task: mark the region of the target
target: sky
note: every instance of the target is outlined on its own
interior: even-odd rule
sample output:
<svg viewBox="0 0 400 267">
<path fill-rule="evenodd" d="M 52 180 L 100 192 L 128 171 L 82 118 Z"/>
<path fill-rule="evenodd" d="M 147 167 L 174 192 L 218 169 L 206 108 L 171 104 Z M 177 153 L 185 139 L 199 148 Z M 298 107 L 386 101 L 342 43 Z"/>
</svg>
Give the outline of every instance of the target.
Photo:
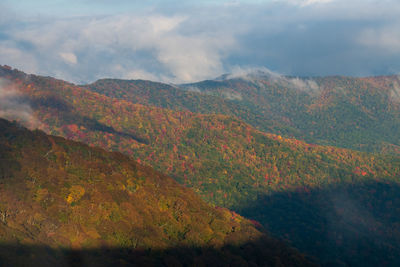
<svg viewBox="0 0 400 267">
<path fill-rule="evenodd" d="M 50 76 L 81 84 L 93 82 L 101 78 L 144 79 L 173 83 L 185 83 L 214 78 L 226 73 L 233 73 L 247 69 L 267 69 L 277 73 L 294 76 L 317 76 L 336 75 L 361 76 L 400 74 L 400 0 L 238 0 L 234 1 L 220 0 L 211 1 L 143 0 L 1 0 L 0 5 L 0 63 L 29 73 Z"/>
</svg>

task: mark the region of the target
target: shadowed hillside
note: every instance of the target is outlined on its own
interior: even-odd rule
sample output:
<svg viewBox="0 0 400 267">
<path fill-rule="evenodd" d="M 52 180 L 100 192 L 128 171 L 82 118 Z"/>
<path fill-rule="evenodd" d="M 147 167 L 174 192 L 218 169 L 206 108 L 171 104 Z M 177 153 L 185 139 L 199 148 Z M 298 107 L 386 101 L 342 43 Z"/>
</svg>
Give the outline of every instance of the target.
<svg viewBox="0 0 400 267">
<path fill-rule="evenodd" d="M 0 244 L 0 266 L 67 266 L 71 267 L 102 266 L 165 266 L 169 267 L 184 266 L 275 266 L 318 266 L 310 260 L 300 256 L 297 258 L 290 256 L 282 244 L 268 239 L 263 239 L 239 245 L 227 245 L 220 248 L 208 247 L 178 247 L 165 249 L 161 250 L 157 249 L 148 250 L 125 247 L 97 248 L 99 249 L 90 248 L 78 249 L 56 248 L 45 246 L 31 245 Z"/>
<path fill-rule="evenodd" d="M 288 242 L 300 250 L 314 256 L 325 266 L 400 266 L 400 183 L 369 181 L 354 183 L 344 183 L 320 189 L 313 189 L 306 192 L 285 192 L 262 196 L 258 200 L 242 210 L 242 214 L 258 221 L 278 237 Z"/>
</svg>

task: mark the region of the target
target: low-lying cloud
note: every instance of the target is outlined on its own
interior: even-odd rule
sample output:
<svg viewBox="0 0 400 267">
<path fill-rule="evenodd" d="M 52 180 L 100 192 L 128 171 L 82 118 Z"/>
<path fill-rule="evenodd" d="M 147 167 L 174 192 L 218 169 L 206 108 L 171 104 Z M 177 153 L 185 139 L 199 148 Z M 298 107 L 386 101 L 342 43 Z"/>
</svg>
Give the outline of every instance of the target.
<svg viewBox="0 0 400 267">
<path fill-rule="evenodd" d="M 249 68 L 237 67 L 233 69 L 231 74 L 225 76 L 225 79 L 241 79 L 249 81 L 257 84 L 263 87 L 263 83 L 260 82 L 260 80 L 267 80 L 273 83 L 278 84 L 285 87 L 303 91 L 311 93 L 319 92 L 320 88 L 318 84 L 311 78 L 289 77 L 276 72 L 270 70 L 264 67 L 260 68 L 249 67 Z"/>
<path fill-rule="evenodd" d="M 25 126 L 30 128 L 34 128 L 38 127 L 38 121 L 34 118 L 32 109 L 27 101 L 19 92 L 12 84 L 12 83 L 4 79 L 0 78 L 0 117 L 12 121 L 17 121 Z"/>
<path fill-rule="evenodd" d="M 253 81 L 260 78 L 281 79 L 282 75 L 269 69 L 265 67 L 245 67 L 235 66 L 231 71 L 226 77 L 226 79 L 236 79 L 238 78 Z"/>
</svg>

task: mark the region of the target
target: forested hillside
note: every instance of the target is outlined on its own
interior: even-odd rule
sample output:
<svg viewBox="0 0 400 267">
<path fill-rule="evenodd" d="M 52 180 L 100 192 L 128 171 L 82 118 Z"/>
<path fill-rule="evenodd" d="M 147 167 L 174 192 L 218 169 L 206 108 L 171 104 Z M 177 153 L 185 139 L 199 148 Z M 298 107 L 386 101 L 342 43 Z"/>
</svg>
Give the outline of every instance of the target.
<svg viewBox="0 0 400 267">
<path fill-rule="evenodd" d="M 40 131 L 33 132 L 0 118 L 0 265 L 32 265 L 35 263 L 47 266 L 61 265 L 108 266 L 115 264 L 159 265 L 176 266 L 175 264 L 229 264 L 234 261 L 243 264 L 272 265 L 286 264 L 303 265 L 309 264 L 301 254 L 259 231 L 250 221 L 233 212 L 223 208 L 214 208 L 204 202 L 190 190 L 184 188 L 168 177 L 138 164 L 120 153 L 110 153 L 98 148 L 94 148 L 59 137 L 49 136 Z"/>
<path fill-rule="evenodd" d="M 225 76 L 218 80 L 207 81 L 181 86 L 189 90 L 195 90 L 207 94 L 222 97 L 238 105 L 249 108 L 253 113 L 261 116 L 266 119 L 274 120 L 276 125 L 285 125 L 285 127 L 273 127 L 273 132 L 302 139 L 314 143 L 325 144 L 371 152 L 399 153 L 400 137 L 400 80 L 398 76 L 391 76 L 360 78 L 337 76 L 332 77 L 300 78 L 288 77 L 258 73 L 254 75 L 250 74 L 239 77 L 233 77 Z M 263 130 L 267 130 L 263 124 L 249 120 L 243 115 L 243 120 Z"/>
<path fill-rule="evenodd" d="M 400 157 L 392 155 L 371 154 L 329 146 L 321 146 L 260 131 L 236 117 L 217 114 L 201 114 L 183 110 L 173 110 L 150 105 L 134 104 L 133 94 L 124 99 L 120 95 L 113 99 L 113 94 L 102 95 L 86 88 L 50 78 L 26 75 L 15 70 L 2 70 L 2 77 L 9 79 L 31 104 L 36 118 L 40 121 L 42 129 L 47 132 L 127 154 L 134 157 L 139 162 L 151 166 L 169 175 L 182 184 L 193 189 L 209 202 L 219 206 L 227 207 L 258 221 L 274 234 L 285 239 L 296 247 L 317 257 L 327 265 L 334 257 L 334 262 L 359 265 L 373 264 L 384 259 L 391 263 L 398 262 L 398 227 L 396 223 L 397 187 L 400 175 Z M 383 252 L 372 254 L 353 255 L 359 245 L 366 251 L 379 250 Z M 292 88 L 287 88 L 288 95 L 294 94 Z M 292 112 L 301 114 L 299 107 Z M 382 235 L 382 239 L 371 238 Z"/>
<path fill-rule="evenodd" d="M 253 111 L 253 109 L 230 100 L 235 100 L 235 97 L 228 98 L 221 96 L 211 95 L 207 93 L 201 93 L 199 89 L 185 86 L 175 86 L 148 81 L 138 80 L 129 80 L 103 79 L 91 84 L 83 86 L 83 87 L 95 92 L 111 97 L 139 104 L 148 105 L 165 108 L 178 111 L 187 111 L 204 114 L 220 114 L 238 117 L 249 123 L 269 132 L 278 131 L 285 128 L 285 123 L 280 123 L 272 117 L 268 117 L 258 112 Z"/>
<path fill-rule="evenodd" d="M 108 79 L 100 80 L 85 87 L 96 92 L 115 98 L 146 105 L 151 105 L 176 110 L 186 110 L 197 113 L 210 114 L 222 114 L 237 117 L 250 124 L 257 129 L 289 137 L 306 140 L 307 142 L 331 145 L 364 151 L 390 153 L 399 154 L 400 135 L 400 79 L 396 76 L 387 76 L 363 78 L 343 77 L 338 76 L 334 77 L 298 78 L 257 73 L 236 77 L 224 76 L 219 79 L 191 84 L 175 86 L 147 81 L 135 80 L 128 81 Z"/>
</svg>

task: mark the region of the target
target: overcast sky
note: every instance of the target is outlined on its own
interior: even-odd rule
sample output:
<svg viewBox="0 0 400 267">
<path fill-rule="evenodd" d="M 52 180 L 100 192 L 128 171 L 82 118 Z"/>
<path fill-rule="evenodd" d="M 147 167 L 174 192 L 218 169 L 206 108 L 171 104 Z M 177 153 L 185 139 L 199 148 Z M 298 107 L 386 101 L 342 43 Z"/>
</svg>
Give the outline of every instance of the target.
<svg viewBox="0 0 400 267">
<path fill-rule="evenodd" d="M 216 1 L 119 0 L 1 0 L 0 5 L 0 64 L 6 64 L 30 73 L 52 76 L 78 83 L 88 83 L 106 77 L 132 79 L 146 79 L 176 83 L 197 81 L 248 68 L 266 68 L 282 74 L 299 76 L 346 75 L 358 76 L 400 74 L 400 0 L 280 0 Z"/>
</svg>

